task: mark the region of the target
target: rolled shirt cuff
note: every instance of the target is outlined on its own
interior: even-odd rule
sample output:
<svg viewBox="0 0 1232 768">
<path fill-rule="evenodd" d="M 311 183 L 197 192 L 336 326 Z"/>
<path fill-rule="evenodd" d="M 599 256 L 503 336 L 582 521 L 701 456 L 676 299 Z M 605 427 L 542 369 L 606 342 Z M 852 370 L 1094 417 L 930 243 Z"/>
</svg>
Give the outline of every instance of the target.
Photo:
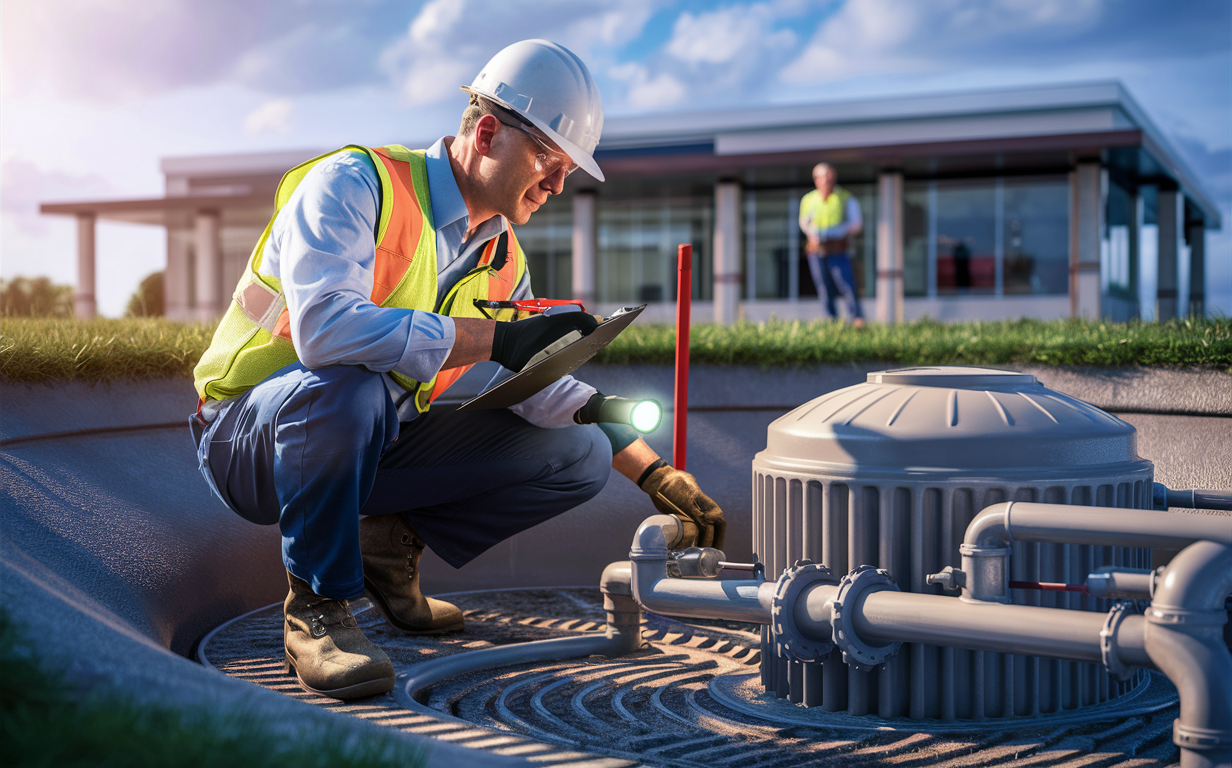
<svg viewBox="0 0 1232 768">
<path fill-rule="evenodd" d="M 452 351 L 456 338 L 456 327 L 452 318 L 424 311 L 414 311 L 411 315 L 411 326 L 404 353 L 392 370 L 417 381 L 424 382 L 431 381 L 437 374 Z"/>
</svg>

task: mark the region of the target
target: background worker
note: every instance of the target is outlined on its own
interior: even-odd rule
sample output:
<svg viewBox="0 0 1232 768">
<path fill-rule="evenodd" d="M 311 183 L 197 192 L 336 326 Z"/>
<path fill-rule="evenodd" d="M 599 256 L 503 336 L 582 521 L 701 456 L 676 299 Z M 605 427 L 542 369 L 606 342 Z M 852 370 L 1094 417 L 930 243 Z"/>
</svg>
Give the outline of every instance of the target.
<svg viewBox="0 0 1232 768">
<path fill-rule="evenodd" d="M 821 162 L 813 168 L 813 178 L 816 188 L 805 195 L 800 202 L 799 225 L 807 238 L 806 250 L 810 273 L 827 314 L 832 319 L 838 318 L 836 299 L 841 296 L 846 305 L 848 319 L 854 326 L 863 327 L 864 320 L 849 256 L 852 238 L 862 232 L 863 222 L 858 201 L 847 190 L 836 186 L 837 176 L 832 166 Z"/>
<path fill-rule="evenodd" d="M 560 46 L 540 40 L 519 42 L 498 53 L 475 78 L 457 136 L 442 138 L 426 151 L 351 146 L 288 171 L 279 187 L 276 211 L 195 374 L 200 401 L 194 420 L 201 471 L 215 493 L 235 512 L 256 523 L 279 524 L 290 589 L 283 608 L 286 660 L 305 690 L 342 699 L 386 693 L 395 684 L 391 661 L 358 628 L 347 601 L 367 593 L 392 626 L 412 634 L 461 630 L 464 619 L 456 606 L 421 595 L 418 565 L 425 545 L 459 568 L 494 544 L 594 497 L 614 469 L 640 484 L 659 510 L 681 516 L 697 544 L 721 547 L 725 525 L 722 512 L 689 475 L 669 466 L 630 429 L 576 424 L 578 411 L 603 395 L 568 376 L 510 409 L 472 412 L 429 410 L 431 401 L 473 364 L 491 359 L 514 372 L 570 331 L 592 332 L 597 321 L 585 312 L 487 319 L 474 302 L 531 298 L 526 259 L 509 224 L 524 224 L 578 166 L 602 182 L 594 156 L 604 117 L 597 87 L 581 60 Z"/>
</svg>

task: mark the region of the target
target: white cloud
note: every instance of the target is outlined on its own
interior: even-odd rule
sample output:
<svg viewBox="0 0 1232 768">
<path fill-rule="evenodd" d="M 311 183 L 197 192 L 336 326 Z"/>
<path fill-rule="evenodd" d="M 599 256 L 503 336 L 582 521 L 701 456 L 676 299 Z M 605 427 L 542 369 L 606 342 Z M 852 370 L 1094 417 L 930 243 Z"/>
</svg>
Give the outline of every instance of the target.
<svg viewBox="0 0 1232 768">
<path fill-rule="evenodd" d="M 249 137 L 269 133 L 285 134 L 291 132 L 291 120 L 294 110 L 294 104 L 291 99 L 281 98 L 266 102 L 247 115 L 244 121 L 244 131 Z"/>
<path fill-rule="evenodd" d="M 684 62 L 694 64 L 722 64 L 737 61 L 739 57 L 760 58 L 763 51 L 771 51 L 794 46 L 797 38 L 790 30 L 775 30 L 771 27 L 776 20 L 774 11 L 766 4 L 759 3 L 747 7 L 733 6 L 696 15 L 685 11 L 675 22 L 672 37 L 664 49 L 668 54 Z"/>
<path fill-rule="evenodd" d="M 115 191 L 112 185 L 100 175 L 91 173 L 81 174 L 43 168 L 27 160 L 14 157 L 5 160 L 0 167 L 0 210 L 13 227 L 29 234 L 43 234 L 48 231 L 49 217 L 39 214 L 39 205 L 46 202 L 87 200 L 114 195 Z"/>
<path fill-rule="evenodd" d="M 548 39 L 563 45 L 587 62 L 596 77 L 611 62 L 615 51 L 638 36 L 660 0 L 542 0 L 531 12 L 527 7 L 498 0 L 431 0 L 420 9 L 402 37 L 384 48 L 380 55 L 380 66 L 395 83 L 408 105 L 436 104 L 458 95 L 458 86 L 470 83 L 487 60 L 498 50 L 516 41 L 533 38 Z"/>
<path fill-rule="evenodd" d="M 454 33 L 464 14 L 467 4 L 465 0 L 433 0 L 424 6 L 412 22 L 409 29 L 410 42 L 420 46 L 434 46 L 435 42 Z"/>
<path fill-rule="evenodd" d="M 1103 9 L 1101 0 L 935 0 L 925 3 L 910 0 L 850 0 L 823 22 L 801 54 L 781 71 L 782 80 L 795 83 L 830 82 L 857 76 L 893 73 L 919 74 L 948 68 L 961 61 L 965 66 L 1004 65 L 1025 55 L 1036 60 L 1049 57 L 1048 49 L 1085 33 L 1099 20 Z"/>
<path fill-rule="evenodd" d="M 632 63 L 612 68 L 609 73 L 613 78 L 628 83 L 624 101 L 633 109 L 648 110 L 661 109 L 682 104 L 685 100 L 688 93 L 687 85 L 671 74 L 661 72 L 651 76 L 646 66 Z"/>
</svg>

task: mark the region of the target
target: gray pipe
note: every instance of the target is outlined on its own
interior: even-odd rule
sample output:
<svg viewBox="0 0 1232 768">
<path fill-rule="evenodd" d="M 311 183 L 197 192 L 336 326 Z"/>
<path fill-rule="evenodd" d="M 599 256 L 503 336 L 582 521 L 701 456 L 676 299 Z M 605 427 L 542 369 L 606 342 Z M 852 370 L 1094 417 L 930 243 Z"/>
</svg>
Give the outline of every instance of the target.
<svg viewBox="0 0 1232 768">
<path fill-rule="evenodd" d="M 654 515 L 644 521 L 635 534 L 630 552 L 633 598 L 646 610 L 666 615 L 697 618 L 725 619 L 765 624 L 769 623 L 776 583 L 757 580 L 704 580 L 669 578 L 667 569 L 669 557 L 667 541 L 676 538 L 679 522 L 674 516 Z"/>
<path fill-rule="evenodd" d="M 1155 571 L 1110 567 L 1105 567 L 1088 575 L 1086 582 L 1087 594 L 1096 597 L 1141 600 L 1149 600 L 1153 595 L 1157 575 Z"/>
<path fill-rule="evenodd" d="M 1216 490 L 1194 489 L 1178 490 L 1170 489 L 1161 483 L 1155 482 L 1153 486 L 1153 505 L 1156 510 L 1165 510 L 1171 507 L 1200 509 L 1221 510 L 1225 511 L 1232 510 L 1232 491 L 1226 490 Z"/>
<path fill-rule="evenodd" d="M 1174 741 L 1181 749 L 1181 768 L 1209 768 L 1232 765 L 1232 656 L 1223 642 L 1222 627 L 1227 621 L 1223 602 L 1232 589 L 1232 547 L 1219 543 L 1204 541 L 1188 546 L 1174 558 L 1163 573 L 1146 618 L 1145 649 L 1158 668 L 1175 684 L 1180 697 L 1180 716 L 1174 723 Z"/>
<path fill-rule="evenodd" d="M 1035 541 L 1113 546 L 1182 548 L 1202 539 L 1232 545 L 1232 525 L 1223 517 L 1169 513 L 1147 510 L 1017 502 L 1005 502 L 985 508 L 969 524 L 960 550 L 966 583 L 961 597 L 966 600 L 1008 603 L 1010 599 L 1008 583 L 1008 558 L 1012 541 Z"/>
<path fill-rule="evenodd" d="M 1101 634 L 1107 618 L 1104 614 L 1028 606 L 965 602 L 944 596 L 890 591 L 869 592 L 857 602 L 853 625 L 860 640 L 875 645 L 909 642 L 1102 663 Z M 831 640 L 831 603 L 839 590 L 837 586 L 822 584 L 808 588 L 800 597 L 793 612 L 797 628 L 813 640 Z M 1144 617 L 1131 615 L 1121 624 L 1116 636 L 1118 658 L 1126 665 L 1153 666 L 1143 647 Z"/>
</svg>

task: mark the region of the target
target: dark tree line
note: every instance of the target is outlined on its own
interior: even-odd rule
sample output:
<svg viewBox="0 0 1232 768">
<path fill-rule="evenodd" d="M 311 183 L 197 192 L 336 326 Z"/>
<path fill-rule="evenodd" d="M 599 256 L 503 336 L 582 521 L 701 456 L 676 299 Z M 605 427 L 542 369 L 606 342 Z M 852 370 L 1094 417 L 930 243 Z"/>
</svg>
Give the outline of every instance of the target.
<svg viewBox="0 0 1232 768">
<path fill-rule="evenodd" d="M 0 280 L 0 315 L 7 317 L 73 317 L 73 286 L 53 284 L 48 277 L 27 278 L 17 277 L 12 280 Z"/>
<path fill-rule="evenodd" d="M 68 318 L 74 315 L 72 286 L 55 284 L 47 277 L 17 277 L 12 280 L 0 280 L 0 317 L 59 317 Z M 163 271 L 152 274 L 143 279 L 128 301 L 126 317 L 162 316 L 165 312 Z"/>
</svg>

